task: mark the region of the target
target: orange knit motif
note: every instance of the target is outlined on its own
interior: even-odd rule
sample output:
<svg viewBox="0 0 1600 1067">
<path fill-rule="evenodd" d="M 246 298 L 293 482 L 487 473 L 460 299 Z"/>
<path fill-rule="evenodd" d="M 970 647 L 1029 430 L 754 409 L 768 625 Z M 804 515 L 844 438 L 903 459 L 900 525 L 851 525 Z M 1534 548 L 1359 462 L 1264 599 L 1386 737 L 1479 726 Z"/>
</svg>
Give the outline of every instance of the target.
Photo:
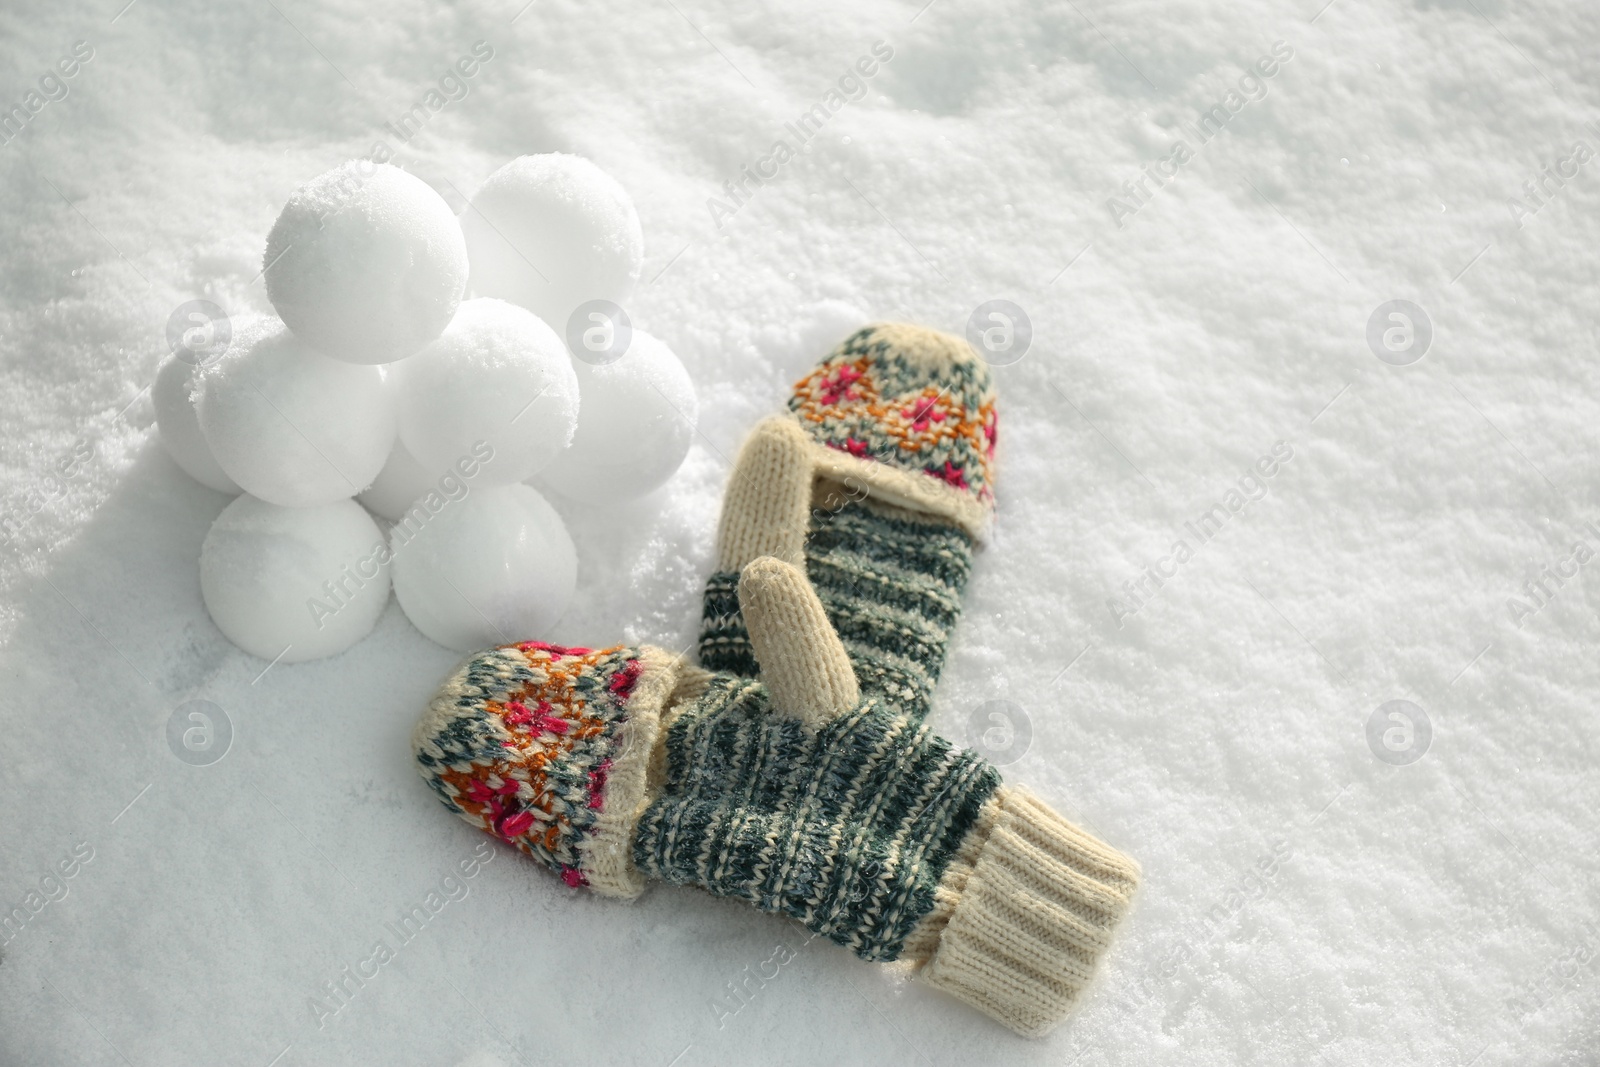
<svg viewBox="0 0 1600 1067">
<path fill-rule="evenodd" d="M 826 444 L 859 457 L 915 468 L 977 493 L 981 500 L 989 498 L 996 412 L 992 394 L 974 407 L 968 408 L 946 388 L 927 385 L 917 391 L 884 397 L 873 356 L 828 360 L 796 383 L 790 406 L 796 416 L 815 427 L 814 434 Z"/>
<path fill-rule="evenodd" d="M 581 784 L 573 783 L 570 768 L 574 754 L 603 744 L 616 713 L 614 707 L 591 707 L 591 696 L 613 705 L 615 697 L 627 695 L 613 687 L 595 689 L 595 673 L 618 668 L 617 653 L 628 651 L 621 646 L 597 651 L 527 642 L 504 648 L 522 655 L 533 675 L 499 699 L 486 699 L 482 711 L 505 754 L 490 759 L 476 758 L 464 769 L 442 764 L 435 773 L 448 789 L 464 818 L 538 859 L 538 848 L 570 869 L 577 867 L 569 853 L 574 832 L 570 814 L 576 810 L 599 809 L 609 760 L 599 763 Z M 615 677 L 631 679 L 639 670 L 631 659 Z M 551 776 L 556 768 L 567 769 L 566 782 Z M 578 685 L 587 676 L 590 685 Z"/>
</svg>

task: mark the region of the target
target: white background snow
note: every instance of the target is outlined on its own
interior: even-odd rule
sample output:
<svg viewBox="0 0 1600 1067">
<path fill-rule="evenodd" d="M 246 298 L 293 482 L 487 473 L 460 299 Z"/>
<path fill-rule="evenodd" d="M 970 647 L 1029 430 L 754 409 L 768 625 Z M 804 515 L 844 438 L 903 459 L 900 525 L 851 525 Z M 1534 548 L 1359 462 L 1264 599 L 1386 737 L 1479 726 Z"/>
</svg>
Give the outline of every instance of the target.
<svg viewBox="0 0 1600 1067">
<path fill-rule="evenodd" d="M 1595 307 L 1600 160 L 1588 162 L 1519 227 L 1507 201 L 1582 140 L 1597 150 L 1596 6 L 1531 0 L 1162 0 L 720 3 L 715 0 L 337 3 L 74 0 L 7 4 L 0 14 L 0 103 L 15 103 L 81 39 L 95 54 L 0 156 L 0 476 L 9 541 L 0 552 L 0 907 L 20 906 L 77 846 L 94 854 L 0 950 L 0 1063 L 19 1064 L 959 1063 L 1576 1065 L 1600 1062 L 1599 561 L 1583 567 L 1518 626 L 1507 599 L 1599 535 L 1600 384 Z M 202 536 L 227 499 L 183 476 L 158 444 L 147 395 L 173 308 L 204 296 L 237 313 L 268 310 L 258 271 L 266 232 L 294 186 L 384 139 L 458 211 L 491 170 L 520 153 L 560 150 L 591 157 L 634 195 L 647 242 L 645 274 L 629 312 L 681 356 L 700 390 L 702 431 L 678 476 L 647 500 L 605 511 L 556 499 L 580 549 L 578 596 L 554 640 L 690 644 L 728 456 L 816 358 L 859 322 L 903 318 L 957 331 L 983 300 L 1014 300 L 1036 328 L 1028 355 L 997 372 L 1003 407 L 998 531 L 979 561 L 935 716 L 943 732 L 970 742 L 972 710 L 997 698 L 1022 707 L 1032 743 L 1005 771 L 1140 860 L 1147 883 L 1098 983 L 1070 1022 L 1042 1043 L 1016 1038 L 964 1007 L 743 906 L 660 887 L 629 907 L 576 894 L 505 848 L 321 1028 L 309 1005 L 486 838 L 442 810 L 415 773 L 405 738 L 453 655 L 418 635 L 392 601 L 371 637 L 334 660 L 271 668 L 229 645 L 203 612 L 195 564 Z M 880 40 L 895 56 L 798 156 L 718 229 L 706 204 Z M 1106 206 L 1278 41 L 1294 51 L 1255 99 L 1120 228 Z M 1280 440 L 1294 457 L 1122 627 L 1107 605 Z M 166 741 L 169 716 L 188 699 L 213 700 L 233 723 L 232 750 L 210 767 L 180 763 Z M 1368 349 L 1367 318 L 1392 298 L 1422 305 L 1436 334 L 1421 362 L 1391 367 Z M 1407 767 L 1379 761 L 1365 739 L 1368 716 L 1394 698 L 1420 705 L 1434 728 L 1430 748 Z M 482 39 L 494 57 L 408 144 L 386 129 Z M 782 944 L 796 957 L 743 1002 L 728 993 Z"/>
</svg>

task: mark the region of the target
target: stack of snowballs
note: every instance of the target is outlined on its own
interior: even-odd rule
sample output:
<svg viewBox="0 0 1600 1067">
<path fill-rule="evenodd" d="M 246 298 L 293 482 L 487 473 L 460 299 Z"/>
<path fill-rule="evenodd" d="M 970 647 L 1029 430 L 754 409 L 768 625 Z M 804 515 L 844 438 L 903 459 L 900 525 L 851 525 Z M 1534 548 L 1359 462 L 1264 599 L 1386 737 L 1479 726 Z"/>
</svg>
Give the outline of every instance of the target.
<svg viewBox="0 0 1600 1067">
<path fill-rule="evenodd" d="M 394 166 L 354 160 L 299 187 L 271 229 L 263 259 L 268 296 L 279 317 L 235 323 L 221 356 L 204 361 L 178 349 L 160 369 L 153 395 L 161 438 L 178 464 L 204 485 L 239 496 L 215 520 L 200 551 L 203 602 L 221 631 L 240 648 L 268 660 L 303 661 L 340 653 L 370 633 L 393 588 L 406 615 L 425 636 L 456 651 L 540 637 L 564 614 L 576 586 L 576 553 L 562 519 L 528 480 L 592 505 L 639 497 L 664 483 L 686 456 L 698 410 L 693 387 L 681 363 L 662 342 L 633 327 L 619 305 L 630 297 L 643 260 L 637 212 L 621 186 L 583 158 L 552 153 L 518 158 L 490 176 L 459 222 L 439 194 L 418 178 Z"/>
</svg>

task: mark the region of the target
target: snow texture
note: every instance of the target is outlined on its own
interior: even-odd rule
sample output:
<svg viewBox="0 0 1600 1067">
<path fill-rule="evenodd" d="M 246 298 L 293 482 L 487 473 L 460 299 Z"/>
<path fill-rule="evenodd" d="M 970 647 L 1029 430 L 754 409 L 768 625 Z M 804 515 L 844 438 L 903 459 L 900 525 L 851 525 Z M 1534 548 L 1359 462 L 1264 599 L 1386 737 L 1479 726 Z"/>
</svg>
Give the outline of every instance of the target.
<svg viewBox="0 0 1600 1067">
<path fill-rule="evenodd" d="M 447 468 L 432 470 L 424 466 L 411 455 L 398 436 L 382 469 L 369 487 L 357 496 L 357 500 L 374 514 L 393 521 L 398 519 L 422 496 L 435 487 Z"/>
<path fill-rule="evenodd" d="M 194 402 L 193 380 L 198 369 L 197 365 L 175 353 L 163 360 L 151 388 L 151 400 L 161 442 L 177 464 L 197 480 L 211 488 L 234 496 L 242 490 L 219 465 L 201 430 Z"/>
<path fill-rule="evenodd" d="M 275 318 L 264 318 L 235 338 L 225 354 L 196 370 L 191 395 L 204 441 L 220 468 L 246 492 L 283 507 L 305 507 L 350 498 L 371 484 L 386 462 L 396 436 L 395 410 L 379 368 L 336 360 L 310 347 Z"/>
<path fill-rule="evenodd" d="M 1 10 L 0 102 L 25 107 L 26 127 L 0 147 L 0 490 L 3 494 L 0 907 L 23 910 L 0 947 L 0 1062 L 26 1064 L 1004 1063 L 1102 1065 L 1593 1064 L 1600 1046 L 1600 725 L 1600 361 L 1596 360 L 1599 6 L 1541 0 L 935 1 L 421 3 L 23 2 Z M 594 160 L 633 196 L 647 256 L 628 314 L 682 357 L 700 394 L 700 426 L 684 466 L 659 492 L 608 511 L 553 498 L 578 546 L 578 591 L 553 640 L 690 645 L 726 467 L 742 436 L 854 324 L 902 318 L 959 331 L 984 301 L 1012 300 L 1032 322 L 1029 350 L 997 372 L 1003 407 L 997 534 L 979 558 L 933 722 L 950 736 L 991 746 L 1009 775 L 1140 860 L 1146 883 L 1099 983 L 1057 1034 L 1028 1043 L 935 993 L 742 906 L 660 886 L 629 906 L 577 894 L 443 811 L 412 768 L 408 731 L 456 655 L 419 635 L 391 599 L 371 636 L 335 659 L 272 667 L 230 645 L 204 613 L 195 559 L 226 497 L 184 475 L 158 442 L 149 397 L 174 308 L 203 297 L 237 315 L 264 311 L 263 236 L 296 186 L 383 141 L 459 215 L 485 177 L 518 154 L 563 150 Z M 1398 366 L 1405 324 L 1373 313 L 1396 299 L 1424 308 L 1432 338 L 1422 359 Z M 1384 704 L 1412 701 L 1412 742 Z"/>
</svg>

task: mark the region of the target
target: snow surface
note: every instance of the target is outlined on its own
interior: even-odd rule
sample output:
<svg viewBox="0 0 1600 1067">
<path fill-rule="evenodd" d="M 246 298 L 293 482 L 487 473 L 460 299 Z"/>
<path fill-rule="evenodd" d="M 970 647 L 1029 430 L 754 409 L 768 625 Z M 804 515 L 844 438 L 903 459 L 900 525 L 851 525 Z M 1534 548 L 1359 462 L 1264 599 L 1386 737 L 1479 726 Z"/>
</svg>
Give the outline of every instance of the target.
<svg viewBox="0 0 1600 1067">
<path fill-rule="evenodd" d="M 28 916 L 0 950 L 0 1062 L 22 1064 L 1040 1063 L 1045 1064 L 1587 1064 L 1600 1060 L 1600 784 L 1594 704 L 1600 660 L 1600 538 L 1600 378 L 1594 303 L 1600 162 L 1572 163 L 1574 141 L 1597 145 L 1596 6 L 1535 0 L 1331 0 L 799 3 L 347 2 L 28 2 L 0 9 L 0 102 L 45 83 L 28 130 L 0 148 L 0 473 L 5 535 L 0 664 L 0 904 Z M 630 317 L 681 356 L 700 390 L 700 430 L 684 467 L 659 493 L 609 512 L 557 501 L 579 547 L 579 595 L 554 638 L 690 645 L 728 456 L 817 356 L 859 322 L 900 317 L 959 331 L 982 301 L 1014 300 L 1032 319 L 1031 350 L 998 373 L 1004 409 L 998 533 L 979 562 L 935 716 L 941 729 L 968 740 L 996 699 L 1022 708 L 1006 772 L 1140 859 L 1147 882 L 1098 986 L 1055 1036 L 1024 1042 L 950 1000 L 743 906 L 663 887 L 629 907 L 578 895 L 442 811 L 414 772 L 405 739 L 430 690 L 455 660 L 388 606 L 373 635 L 335 660 L 271 667 L 229 645 L 203 612 L 195 559 L 224 497 L 184 476 L 158 443 L 146 389 L 166 351 L 166 318 L 187 299 L 265 312 L 259 260 L 268 228 L 295 186 L 382 140 L 459 213 L 484 177 L 516 154 L 560 150 L 592 158 L 634 196 L 648 253 Z M 321 1026 L 308 1005 L 436 889 L 443 907 Z M 1368 348 L 1368 317 L 1396 298 L 1422 305 L 1435 331 L 1424 359 L 1395 367 Z M 1412 700 L 1432 723 L 1431 747 L 1406 767 L 1374 757 L 1367 720 L 1388 700 Z M 1266 490 L 1203 544 L 1184 533 L 1282 441 L 1293 457 L 1242 488 Z M 843 77 L 846 102 L 792 159 L 771 147 Z M 1156 564 L 1176 575 L 1119 625 L 1106 602 Z M 231 749 L 211 765 L 180 744 L 199 702 Z M 1178 179 L 1107 207 L 1186 138 Z M 782 945 L 796 957 L 740 1002 L 729 993 Z M 1190 124 L 1237 90 L 1226 132 L 1201 145 Z M 740 205 L 722 188 L 747 165 L 776 176 Z M 1537 606 L 1522 588 L 1546 566 L 1572 574 Z M 1281 39 L 1294 53 L 1266 80 L 1240 81 Z M 1549 164 L 1571 176 L 1535 201 L 1523 187 Z M 894 52 L 861 82 L 846 77 L 880 40 Z"/>
</svg>

